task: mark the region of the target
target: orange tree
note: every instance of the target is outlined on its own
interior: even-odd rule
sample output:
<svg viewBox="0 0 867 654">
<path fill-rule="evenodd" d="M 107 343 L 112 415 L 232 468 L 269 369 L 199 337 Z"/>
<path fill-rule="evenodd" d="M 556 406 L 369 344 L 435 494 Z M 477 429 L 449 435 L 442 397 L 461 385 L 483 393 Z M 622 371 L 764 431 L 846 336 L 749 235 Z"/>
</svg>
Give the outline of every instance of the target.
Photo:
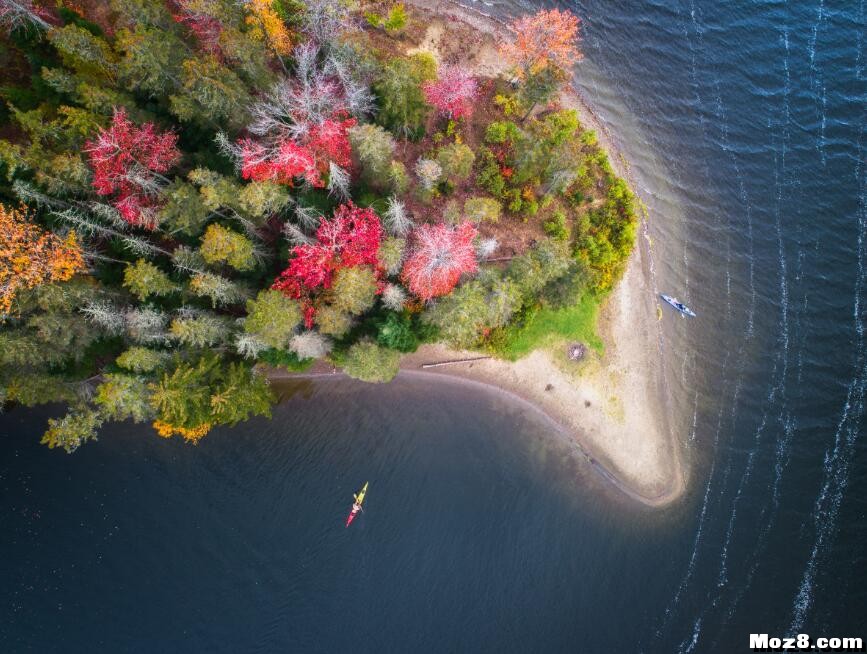
<svg viewBox="0 0 867 654">
<path fill-rule="evenodd" d="M 523 80 L 549 67 L 567 70 L 582 57 L 578 47 L 580 19 L 567 10 L 550 9 L 540 11 L 533 15 L 519 17 L 512 22 L 511 27 L 515 34 L 515 41 L 502 44 L 501 53 L 515 68 L 518 78 Z"/>
<path fill-rule="evenodd" d="M 75 273 L 84 269 L 82 249 L 78 243 L 75 232 L 71 231 L 63 238 L 30 222 L 24 210 L 8 209 L 0 204 L 0 315 L 10 313 L 16 295 L 20 290 L 32 288 L 46 283 L 69 280 Z"/>
</svg>

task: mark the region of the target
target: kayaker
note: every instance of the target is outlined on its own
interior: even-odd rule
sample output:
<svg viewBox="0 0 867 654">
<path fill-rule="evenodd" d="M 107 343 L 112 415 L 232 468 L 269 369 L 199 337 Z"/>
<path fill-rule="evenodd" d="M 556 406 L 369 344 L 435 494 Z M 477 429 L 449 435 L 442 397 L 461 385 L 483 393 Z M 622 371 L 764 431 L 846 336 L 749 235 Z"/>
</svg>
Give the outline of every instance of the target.
<svg viewBox="0 0 867 654">
<path fill-rule="evenodd" d="M 352 511 L 356 513 L 362 511 L 363 511 L 363 509 L 361 505 L 357 501 L 353 504 L 352 509 Z"/>
</svg>

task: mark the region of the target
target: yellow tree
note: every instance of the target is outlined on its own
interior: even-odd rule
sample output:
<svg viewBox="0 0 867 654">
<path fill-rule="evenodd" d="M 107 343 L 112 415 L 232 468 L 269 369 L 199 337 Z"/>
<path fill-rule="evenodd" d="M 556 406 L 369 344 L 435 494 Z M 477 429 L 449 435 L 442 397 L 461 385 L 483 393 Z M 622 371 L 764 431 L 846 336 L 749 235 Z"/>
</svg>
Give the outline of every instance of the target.
<svg viewBox="0 0 867 654">
<path fill-rule="evenodd" d="M 9 313 L 17 293 L 42 284 L 69 280 L 75 273 L 85 269 L 82 250 L 73 230 L 64 238 L 44 230 L 31 222 L 23 209 L 8 209 L 0 204 L 0 316 Z"/>
<path fill-rule="evenodd" d="M 249 14 L 246 22 L 255 28 L 255 32 L 259 39 L 264 37 L 269 47 L 279 56 L 285 56 L 291 53 L 293 46 L 292 34 L 287 28 L 285 24 L 273 7 L 273 0 L 250 0 L 246 5 Z"/>
</svg>

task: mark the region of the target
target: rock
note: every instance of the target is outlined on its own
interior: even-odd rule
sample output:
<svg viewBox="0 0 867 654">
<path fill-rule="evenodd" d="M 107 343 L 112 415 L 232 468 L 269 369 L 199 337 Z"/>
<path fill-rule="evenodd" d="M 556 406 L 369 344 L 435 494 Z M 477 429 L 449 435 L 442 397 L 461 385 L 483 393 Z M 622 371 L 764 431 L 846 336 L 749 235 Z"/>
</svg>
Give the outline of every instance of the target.
<svg viewBox="0 0 867 654">
<path fill-rule="evenodd" d="M 583 359 L 586 354 L 586 346 L 582 343 L 575 343 L 568 346 L 567 353 L 569 359 L 575 361 Z"/>
</svg>

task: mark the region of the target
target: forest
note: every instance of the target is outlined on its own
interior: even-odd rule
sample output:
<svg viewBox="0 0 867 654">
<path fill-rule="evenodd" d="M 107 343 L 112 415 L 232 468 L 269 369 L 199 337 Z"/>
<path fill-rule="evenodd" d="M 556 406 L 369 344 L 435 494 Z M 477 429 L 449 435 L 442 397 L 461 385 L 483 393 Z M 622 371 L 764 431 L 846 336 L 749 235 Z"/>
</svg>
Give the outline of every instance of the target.
<svg viewBox="0 0 867 654">
<path fill-rule="evenodd" d="M 212 429 L 269 413 L 275 399 L 267 374 L 275 367 L 299 372 L 322 360 L 361 381 L 386 383 L 396 375 L 402 355 L 429 341 L 514 359 L 551 326 L 598 307 L 622 274 L 636 238 L 636 201 L 574 109 L 562 105 L 580 53 L 580 20 L 568 11 L 545 10 L 515 19 L 496 51 L 508 66 L 500 76 L 482 76 L 473 64 L 473 45 L 446 33 L 447 50 L 438 56 L 417 47 L 425 34 L 425 17 L 400 3 L 359 3 L 355 0 L 0 0 L 0 64 L 4 68 L 0 108 L 0 403 L 7 408 L 59 402 L 68 408 L 64 417 L 49 419 L 42 443 L 71 452 L 96 436 L 106 421 L 147 422 L 162 437 L 179 436 L 194 444 Z"/>
</svg>

